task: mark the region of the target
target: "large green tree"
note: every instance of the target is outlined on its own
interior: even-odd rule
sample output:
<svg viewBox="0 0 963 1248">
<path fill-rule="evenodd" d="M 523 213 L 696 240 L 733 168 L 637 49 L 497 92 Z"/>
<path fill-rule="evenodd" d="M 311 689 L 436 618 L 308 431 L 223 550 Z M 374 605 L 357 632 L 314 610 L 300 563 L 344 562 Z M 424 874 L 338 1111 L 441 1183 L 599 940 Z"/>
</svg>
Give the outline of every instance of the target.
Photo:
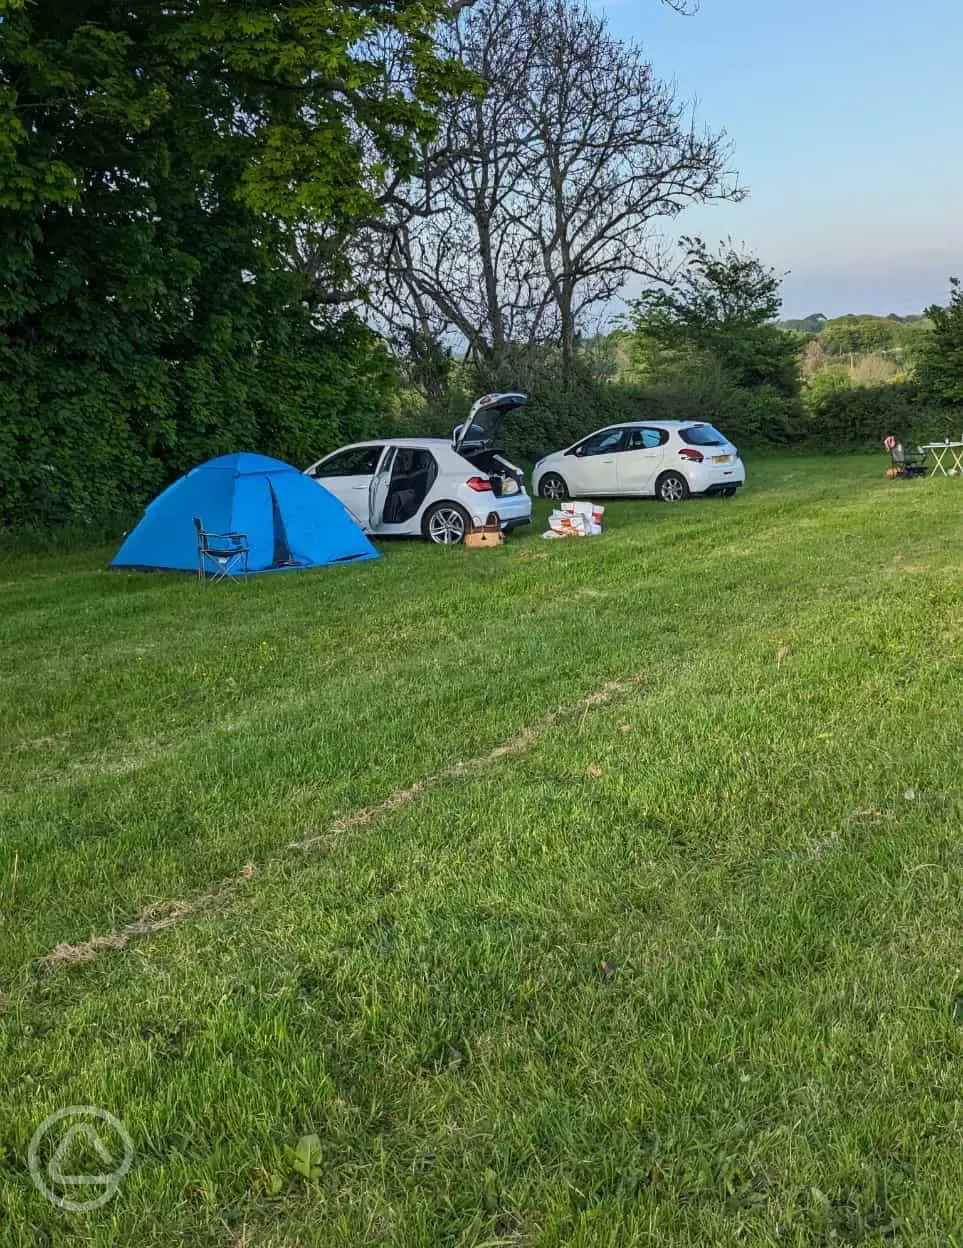
<svg viewBox="0 0 963 1248">
<path fill-rule="evenodd" d="M 780 276 L 753 256 L 742 252 L 729 241 L 714 253 L 700 238 L 685 238 L 683 262 L 671 288 L 647 291 L 631 305 L 630 321 L 636 336 L 636 357 L 644 373 L 657 361 L 683 364 L 694 357 L 708 358 L 721 367 L 735 385 L 746 388 L 767 387 L 788 398 L 799 393 L 798 363 L 803 341 L 802 336 L 782 330 L 773 323 L 781 308 Z"/>
<path fill-rule="evenodd" d="M 0 0 L 0 523 L 86 516 L 132 507 L 167 477 L 211 453 L 246 446 L 304 459 L 330 441 L 382 421 L 391 390 L 391 364 L 377 339 L 350 317 L 320 319 L 304 278 L 285 263 L 297 239 L 317 228 L 342 236 L 376 210 L 386 170 L 410 167 L 415 149 L 430 136 L 440 94 L 467 86 L 463 71 L 435 56 L 433 30 L 447 11 L 444 0 L 206 0 Z M 386 57 L 408 60 L 405 91 L 387 90 Z M 331 287 L 344 275 L 340 255 L 329 256 Z"/>
<path fill-rule="evenodd" d="M 954 407 L 963 405 L 963 288 L 958 278 L 952 278 L 949 304 L 945 307 L 937 305 L 928 309 L 926 315 L 933 322 L 933 332 L 921 338 L 918 353 L 917 374 L 921 397 L 937 405 Z"/>
</svg>

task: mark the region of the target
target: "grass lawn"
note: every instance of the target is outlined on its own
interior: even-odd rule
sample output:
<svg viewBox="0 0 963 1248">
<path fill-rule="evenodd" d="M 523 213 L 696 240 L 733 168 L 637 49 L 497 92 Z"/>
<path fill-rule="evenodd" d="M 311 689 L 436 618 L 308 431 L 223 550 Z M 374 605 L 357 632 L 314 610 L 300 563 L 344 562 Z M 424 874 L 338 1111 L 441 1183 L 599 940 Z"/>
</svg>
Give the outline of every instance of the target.
<svg viewBox="0 0 963 1248">
<path fill-rule="evenodd" d="M 513 1246 L 963 1244 L 963 667 L 963 482 L 886 482 L 881 458 L 767 458 L 749 466 L 751 487 L 733 502 L 610 504 L 602 539 L 548 543 L 531 533 L 494 552 L 385 544 L 380 562 L 210 587 L 184 577 L 103 572 L 109 549 L 0 559 L 0 1243 Z M 136 1157 L 115 1198 L 91 1214 L 57 1210 L 36 1191 L 27 1172 L 28 1142 L 47 1113 L 73 1104 L 103 1106 L 127 1123 Z M 316 1155 L 296 1159 L 298 1140 L 314 1134 Z"/>
</svg>

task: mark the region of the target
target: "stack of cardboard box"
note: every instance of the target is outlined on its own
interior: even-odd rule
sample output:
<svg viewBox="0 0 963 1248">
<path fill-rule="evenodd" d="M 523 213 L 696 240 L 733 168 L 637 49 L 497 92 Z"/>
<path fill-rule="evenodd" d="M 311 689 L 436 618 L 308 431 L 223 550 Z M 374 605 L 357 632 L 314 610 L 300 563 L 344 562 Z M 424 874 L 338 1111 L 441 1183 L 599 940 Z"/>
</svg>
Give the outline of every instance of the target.
<svg viewBox="0 0 963 1248">
<path fill-rule="evenodd" d="M 605 508 L 589 502 L 571 500 L 562 503 L 559 509 L 553 511 L 549 518 L 549 531 L 542 535 L 546 538 L 580 537 L 602 534 L 602 519 Z"/>
</svg>

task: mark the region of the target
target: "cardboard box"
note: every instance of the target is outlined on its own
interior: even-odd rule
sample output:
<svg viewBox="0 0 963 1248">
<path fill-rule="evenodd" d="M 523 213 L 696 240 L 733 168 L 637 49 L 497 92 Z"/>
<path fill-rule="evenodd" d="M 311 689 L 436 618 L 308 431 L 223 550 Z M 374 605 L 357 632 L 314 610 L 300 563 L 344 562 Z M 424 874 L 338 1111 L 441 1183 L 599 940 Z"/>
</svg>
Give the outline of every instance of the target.
<svg viewBox="0 0 963 1248">
<path fill-rule="evenodd" d="M 569 537 L 599 536 L 602 532 L 602 519 L 604 512 L 604 507 L 588 502 L 573 501 L 564 501 L 560 507 L 552 512 L 549 517 L 549 532 L 544 536 Z"/>
<path fill-rule="evenodd" d="M 597 525 L 601 527 L 605 507 L 586 501 L 568 500 L 561 503 L 561 511 L 566 514 L 573 515 L 582 515 Z"/>
</svg>

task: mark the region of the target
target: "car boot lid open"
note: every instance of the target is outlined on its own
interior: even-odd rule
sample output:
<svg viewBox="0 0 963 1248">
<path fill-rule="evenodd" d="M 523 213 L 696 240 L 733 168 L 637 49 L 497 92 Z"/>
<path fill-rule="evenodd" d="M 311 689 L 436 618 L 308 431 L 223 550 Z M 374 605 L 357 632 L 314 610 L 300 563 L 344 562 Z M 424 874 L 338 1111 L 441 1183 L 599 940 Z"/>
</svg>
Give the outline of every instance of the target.
<svg viewBox="0 0 963 1248">
<path fill-rule="evenodd" d="M 473 406 L 466 421 L 454 430 L 452 440 L 453 448 L 461 454 L 493 449 L 500 434 L 505 415 L 510 412 L 526 405 L 529 401 L 527 394 L 513 392 L 489 394 L 478 400 Z"/>
</svg>

